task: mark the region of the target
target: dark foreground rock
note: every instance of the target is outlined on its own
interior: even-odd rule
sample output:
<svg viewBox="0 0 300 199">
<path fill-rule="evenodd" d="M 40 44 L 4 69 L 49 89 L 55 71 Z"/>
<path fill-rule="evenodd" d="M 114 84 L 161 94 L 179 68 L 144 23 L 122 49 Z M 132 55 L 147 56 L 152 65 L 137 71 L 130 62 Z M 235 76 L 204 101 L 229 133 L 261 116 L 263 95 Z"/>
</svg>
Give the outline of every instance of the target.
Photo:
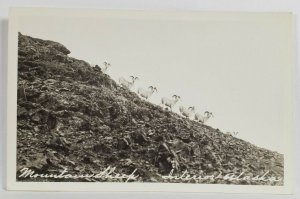
<svg viewBox="0 0 300 199">
<path fill-rule="evenodd" d="M 264 149 L 255 146 L 250 143 L 223 133 L 216 129 L 185 119 L 158 106 L 141 100 L 135 93 L 121 87 L 106 74 L 102 73 L 100 68 L 90 66 L 87 62 L 67 56 L 70 52 L 66 47 L 56 42 L 38 39 L 19 34 L 18 79 L 17 146 L 17 166 L 18 170 L 26 167 L 41 173 L 57 172 L 67 168 L 70 174 L 85 174 L 98 173 L 109 166 L 116 167 L 119 173 L 129 174 L 135 169 L 139 177 L 136 181 L 145 182 L 167 182 L 257 184 L 283 185 L 283 181 L 276 182 L 247 180 L 233 181 L 221 179 L 196 181 L 191 179 L 186 181 L 170 179 L 163 179 L 161 175 L 168 175 L 173 168 L 173 174 L 181 174 L 186 170 L 192 175 L 217 175 L 220 171 L 224 175 L 233 172 L 238 174 L 245 171 L 245 175 L 255 177 L 269 171 L 268 175 L 283 178 L 283 155 Z M 19 180 L 28 181 L 98 181 L 94 179 L 17 178 Z M 101 181 L 117 181 L 108 179 L 97 179 Z"/>
</svg>

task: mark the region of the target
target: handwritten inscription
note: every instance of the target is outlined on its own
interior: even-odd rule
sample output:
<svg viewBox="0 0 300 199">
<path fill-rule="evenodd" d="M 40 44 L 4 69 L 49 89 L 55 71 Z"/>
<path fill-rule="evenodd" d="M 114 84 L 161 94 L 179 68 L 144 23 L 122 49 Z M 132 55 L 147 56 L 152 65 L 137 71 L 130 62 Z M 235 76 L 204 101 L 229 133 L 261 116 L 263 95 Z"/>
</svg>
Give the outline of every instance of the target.
<svg viewBox="0 0 300 199">
<path fill-rule="evenodd" d="M 24 168 L 20 170 L 21 174 L 20 173 L 19 178 L 46 178 L 65 179 L 83 179 L 87 178 L 102 179 L 122 179 L 126 181 L 124 182 L 132 181 L 136 181 L 139 175 L 135 175 L 135 174 L 137 170 L 136 168 L 131 174 L 123 174 L 115 172 L 116 168 L 117 167 L 112 167 L 108 166 L 105 170 L 100 172 L 96 174 L 78 174 L 80 175 L 72 174 L 68 173 L 68 172 L 67 168 L 66 168 L 58 174 L 43 174 L 45 173 L 40 174 L 28 168 Z"/>
<path fill-rule="evenodd" d="M 31 169 L 27 168 L 20 169 L 21 174 L 17 177 L 22 178 L 44 178 L 67 179 L 84 179 L 88 178 L 101 179 L 114 179 L 118 180 L 122 179 L 125 182 L 133 181 L 137 181 L 139 175 L 137 175 L 137 168 L 132 173 L 128 174 L 118 173 L 116 171 L 116 167 L 109 167 L 104 170 L 98 173 L 92 174 L 70 174 L 67 168 L 57 174 L 53 174 L 37 173 Z M 264 174 L 255 176 L 246 175 L 244 171 L 238 174 L 232 173 L 222 174 L 222 171 L 216 175 L 203 175 L 203 172 L 199 175 L 190 175 L 188 171 L 186 170 L 180 174 L 175 174 L 173 168 L 167 176 L 162 175 L 161 178 L 165 180 L 173 180 L 185 182 L 193 180 L 197 182 L 208 180 L 214 181 L 219 179 L 229 181 L 244 181 L 242 180 L 251 181 L 276 182 L 280 181 L 283 179 L 272 176 L 271 177 L 268 170 Z"/>
<path fill-rule="evenodd" d="M 277 178 L 273 176 L 269 176 L 270 171 L 266 171 L 263 175 L 258 175 L 253 177 L 245 174 L 245 172 L 242 172 L 238 174 L 233 173 L 223 174 L 221 172 L 216 175 L 190 175 L 186 169 L 182 174 L 178 175 L 174 175 L 174 170 L 172 169 L 169 174 L 170 175 L 164 176 L 161 177 L 164 179 L 176 180 L 187 181 L 194 180 L 198 181 L 209 180 L 215 180 L 220 179 L 230 181 L 241 181 L 245 180 L 250 181 L 256 181 L 273 182 L 277 182 L 282 180 L 282 178 Z"/>
</svg>

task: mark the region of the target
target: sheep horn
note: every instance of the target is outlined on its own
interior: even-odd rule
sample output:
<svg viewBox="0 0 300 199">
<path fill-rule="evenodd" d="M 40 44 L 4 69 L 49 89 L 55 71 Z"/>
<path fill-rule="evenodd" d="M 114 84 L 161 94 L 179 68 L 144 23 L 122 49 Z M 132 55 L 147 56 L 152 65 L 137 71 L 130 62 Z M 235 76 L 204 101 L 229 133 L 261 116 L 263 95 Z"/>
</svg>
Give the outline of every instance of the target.
<svg viewBox="0 0 300 199">
<path fill-rule="evenodd" d="M 194 110 L 196 108 L 193 106 L 192 106 L 187 109 L 191 109 Z"/>
</svg>

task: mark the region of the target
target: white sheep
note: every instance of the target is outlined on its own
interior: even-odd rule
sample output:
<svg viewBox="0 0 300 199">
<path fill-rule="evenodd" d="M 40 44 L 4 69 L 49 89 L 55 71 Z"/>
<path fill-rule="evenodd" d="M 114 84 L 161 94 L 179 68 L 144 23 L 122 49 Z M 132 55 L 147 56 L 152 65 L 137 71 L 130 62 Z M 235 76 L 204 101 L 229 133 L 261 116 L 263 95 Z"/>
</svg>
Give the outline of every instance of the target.
<svg viewBox="0 0 300 199">
<path fill-rule="evenodd" d="M 131 76 L 129 77 L 133 80 L 131 82 L 122 77 L 119 78 L 119 82 L 122 87 L 129 89 L 131 89 L 134 84 L 137 79 L 138 81 L 138 77 Z"/>
<path fill-rule="evenodd" d="M 111 65 L 111 64 L 105 61 L 103 64 L 104 64 L 104 67 L 100 67 L 99 65 L 95 64 L 90 64 L 90 66 L 94 68 L 95 67 L 96 67 L 100 68 L 103 73 L 105 73 L 107 70 Z"/>
<path fill-rule="evenodd" d="M 173 94 L 172 99 L 170 99 L 163 97 L 161 100 L 161 104 L 165 106 L 170 108 L 172 112 L 172 107 L 177 103 L 180 98 L 181 100 L 180 96 L 174 95 Z"/>
<path fill-rule="evenodd" d="M 194 106 L 192 107 L 186 108 L 182 106 L 180 106 L 179 109 L 180 113 L 187 118 L 190 118 L 195 111 L 195 107 Z"/>
<path fill-rule="evenodd" d="M 101 68 L 101 70 L 104 74 L 107 70 L 111 65 L 111 64 L 105 61 L 103 64 L 104 64 L 104 67 Z"/>
<path fill-rule="evenodd" d="M 137 92 L 141 97 L 146 99 L 147 100 L 154 92 L 155 90 L 157 93 L 157 88 L 152 86 L 149 86 L 149 88 L 147 90 L 142 88 L 138 88 Z"/>
<path fill-rule="evenodd" d="M 195 113 L 194 119 L 199 122 L 203 124 L 207 122 L 206 121 L 210 118 L 214 116 L 213 115 L 212 112 L 205 111 L 204 114 L 205 115 L 203 115 L 199 113 Z"/>
<path fill-rule="evenodd" d="M 226 135 L 235 136 L 237 136 L 239 132 L 226 132 Z"/>
</svg>

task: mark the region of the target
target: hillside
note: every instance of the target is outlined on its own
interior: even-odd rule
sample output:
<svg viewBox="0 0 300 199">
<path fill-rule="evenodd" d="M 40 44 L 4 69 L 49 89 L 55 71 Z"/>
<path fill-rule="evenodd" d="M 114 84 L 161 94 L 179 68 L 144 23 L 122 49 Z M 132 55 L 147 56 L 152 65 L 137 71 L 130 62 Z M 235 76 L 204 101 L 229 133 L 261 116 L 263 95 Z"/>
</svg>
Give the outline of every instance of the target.
<svg viewBox="0 0 300 199">
<path fill-rule="evenodd" d="M 209 175 L 216 174 L 220 172 L 224 174 L 233 172 L 238 173 L 244 172 L 252 176 L 261 175 L 266 171 L 270 171 L 268 175 L 283 178 L 283 155 L 256 146 L 248 142 L 223 133 L 216 129 L 187 119 L 141 99 L 135 93 L 121 87 L 98 67 L 91 67 L 89 63 L 67 56 L 71 52 L 64 46 L 56 42 L 38 39 L 23 35 L 19 32 L 18 66 L 17 159 L 17 169 L 27 167 L 39 172 L 50 172 L 68 168 L 69 173 L 92 173 L 101 171 L 110 166 L 116 167 L 118 172 L 130 174 L 136 168 L 139 182 L 183 182 L 179 180 L 170 180 L 162 179 L 160 175 L 168 175 L 172 168 L 179 174 L 187 170 L 191 176 L 201 173 Z M 244 180 L 238 182 L 221 179 L 205 180 L 199 183 L 212 183 L 261 184 L 282 185 L 283 182 L 268 182 Z M 30 179 L 18 178 L 18 180 L 53 181 L 53 179 L 44 179 L 40 178 Z M 80 181 L 97 181 L 88 178 Z M 195 179 L 186 182 L 195 183 Z M 99 181 L 110 181 L 109 179 Z"/>
</svg>

